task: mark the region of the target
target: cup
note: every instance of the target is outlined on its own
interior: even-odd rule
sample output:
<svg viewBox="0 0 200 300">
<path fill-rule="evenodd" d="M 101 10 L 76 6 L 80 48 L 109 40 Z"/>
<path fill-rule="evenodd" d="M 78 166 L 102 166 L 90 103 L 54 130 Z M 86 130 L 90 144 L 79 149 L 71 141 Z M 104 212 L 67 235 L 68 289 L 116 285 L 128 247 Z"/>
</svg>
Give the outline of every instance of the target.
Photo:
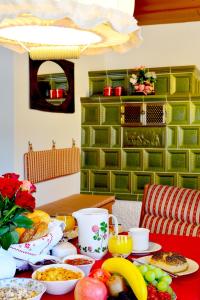
<svg viewBox="0 0 200 300">
<path fill-rule="evenodd" d="M 135 227 L 137 228 L 130 228 L 129 231 L 129 235 L 132 236 L 133 242 L 133 251 L 144 251 L 148 249 L 149 247 L 149 234 L 150 230 L 146 228 L 139 228 Z"/>
<path fill-rule="evenodd" d="M 50 97 L 51 99 L 55 99 L 57 97 L 56 94 L 56 89 L 51 89 L 50 92 Z"/>
</svg>

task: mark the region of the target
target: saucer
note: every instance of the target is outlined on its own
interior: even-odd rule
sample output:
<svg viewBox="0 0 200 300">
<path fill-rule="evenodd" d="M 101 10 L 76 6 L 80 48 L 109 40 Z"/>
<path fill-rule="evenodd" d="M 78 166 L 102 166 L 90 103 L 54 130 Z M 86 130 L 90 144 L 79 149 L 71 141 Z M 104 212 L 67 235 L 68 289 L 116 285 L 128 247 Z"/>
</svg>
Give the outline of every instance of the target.
<svg viewBox="0 0 200 300">
<path fill-rule="evenodd" d="M 162 247 L 161 245 L 153 242 L 149 242 L 149 248 L 145 250 L 134 250 L 133 249 L 132 254 L 137 255 L 152 253 L 157 251 L 161 249 Z"/>
</svg>

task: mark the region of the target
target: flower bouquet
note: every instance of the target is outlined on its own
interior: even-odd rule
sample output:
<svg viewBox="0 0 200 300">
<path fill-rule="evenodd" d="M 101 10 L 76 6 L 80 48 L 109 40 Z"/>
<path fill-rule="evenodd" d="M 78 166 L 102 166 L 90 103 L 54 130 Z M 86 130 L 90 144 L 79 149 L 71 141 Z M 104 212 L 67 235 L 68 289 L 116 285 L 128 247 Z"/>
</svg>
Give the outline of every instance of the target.
<svg viewBox="0 0 200 300">
<path fill-rule="evenodd" d="M 19 175 L 12 173 L 8 173 L 0 176 L 0 247 L 6 250 L 8 249 L 12 256 L 16 258 L 28 261 L 35 256 L 48 253 L 62 238 L 64 229 L 64 222 L 53 220 L 48 224 L 48 233 L 44 236 L 35 240 L 19 243 L 20 233 L 20 229 L 34 228 L 34 221 L 27 217 L 27 213 L 33 212 L 35 208 L 35 199 L 32 194 L 36 191 L 36 187 L 29 181 L 25 180 L 19 181 Z"/>
<path fill-rule="evenodd" d="M 138 93 L 146 95 L 153 94 L 155 93 L 154 88 L 154 84 L 156 81 L 156 76 L 155 72 L 147 72 L 144 66 L 140 66 L 142 67 L 137 68 L 137 74 L 132 74 L 130 80 L 131 84 L 133 85 L 134 93 Z"/>
<path fill-rule="evenodd" d="M 30 182 L 26 180 L 19 181 L 19 175 L 12 173 L 8 173 L 0 176 L 0 245 L 2 248 L 7 250 L 11 244 L 16 244 L 19 240 L 19 234 L 15 229 L 18 227 L 31 228 L 33 223 L 30 219 L 25 216 L 24 213 L 29 211 L 33 211 L 35 207 L 35 199 L 32 194 L 36 191 L 35 186 Z"/>
</svg>

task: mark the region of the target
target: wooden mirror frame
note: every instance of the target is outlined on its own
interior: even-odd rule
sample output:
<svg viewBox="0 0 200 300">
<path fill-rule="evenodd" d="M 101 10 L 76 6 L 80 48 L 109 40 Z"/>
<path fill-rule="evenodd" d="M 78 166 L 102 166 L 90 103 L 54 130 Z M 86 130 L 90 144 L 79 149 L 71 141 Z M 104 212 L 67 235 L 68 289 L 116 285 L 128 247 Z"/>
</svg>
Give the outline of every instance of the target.
<svg viewBox="0 0 200 300">
<path fill-rule="evenodd" d="M 30 92 L 30 108 L 42 111 L 44 111 L 62 113 L 74 113 L 75 108 L 74 107 L 74 63 L 71 62 L 66 60 L 33 60 L 29 58 L 29 70 Z M 43 63 L 49 61 L 50 61 L 55 63 L 59 65 L 63 70 L 66 76 L 68 83 L 68 90 L 65 96 L 65 98 L 66 98 L 64 102 L 58 106 L 52 105 L 53 104 L 47 102 L 44 96 L 41 95 L 39 88 L 37 77 L 39 68 Z"/>
</svg>

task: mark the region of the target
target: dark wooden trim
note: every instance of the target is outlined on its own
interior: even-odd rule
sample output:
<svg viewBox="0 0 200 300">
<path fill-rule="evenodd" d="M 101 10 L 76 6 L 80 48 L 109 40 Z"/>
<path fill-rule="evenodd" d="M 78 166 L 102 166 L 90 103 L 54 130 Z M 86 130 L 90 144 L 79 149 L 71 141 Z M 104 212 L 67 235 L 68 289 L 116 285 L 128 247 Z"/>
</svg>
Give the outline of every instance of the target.
<svg viewBox="0 0 200 300">
<path fill-rule="evenodd" d="M 161 24 L 174 23 L 185 22 L 200 21 L 200 0 L 142 0 L 135 0 L 135 10 L 134 15 L 137 20 L 139 25 L 146 25 Z"/>
</svg>

